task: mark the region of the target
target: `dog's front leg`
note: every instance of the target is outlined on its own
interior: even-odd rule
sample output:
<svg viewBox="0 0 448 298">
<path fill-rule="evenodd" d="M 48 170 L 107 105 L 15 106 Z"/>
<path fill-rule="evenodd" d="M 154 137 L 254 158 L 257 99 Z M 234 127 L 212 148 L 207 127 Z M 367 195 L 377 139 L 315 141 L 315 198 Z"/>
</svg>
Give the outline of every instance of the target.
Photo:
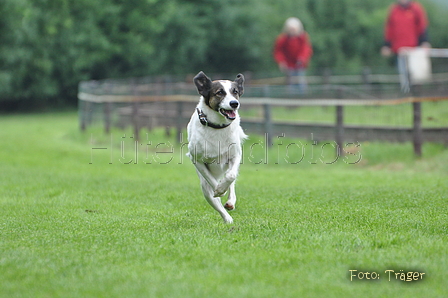
<svg viewBox="0 0 448 298">
<path fill-rule="evenodd" d="M 205 180 L 211 187 L 214 191 L 217 188 L 218 184 L 217 180 L 212 175 L 207 167 L 204 163 L 200 163 L 198 162 L 194 164 L 198 172 Z"/>
<path fill-rule="evenodd" d="M 217 197 L 224 195 L 229 188 L 232 183 L 236 180 L 238 173 L 240 163 L 241 159 L 241 157 L 239 154 L 229 160 L 229 167 L 224 176 L 220 181 L 216 188 L 215 189 L 214 196 Z"/>
<path fill-rule="evenodd" d="M 219 197 L 214 197 L 213 192 L 214 194 L 214 188 L 212 188 L 202 175 L 199 175 L 200 181 L 201 181 L 201 185 L 204 196 L 208 202 L 215 210 L 219 212 L 225 223 L 232 223 L 233 219 L 225 209 L 221 202 L 221 198 Z"/>
</svg>

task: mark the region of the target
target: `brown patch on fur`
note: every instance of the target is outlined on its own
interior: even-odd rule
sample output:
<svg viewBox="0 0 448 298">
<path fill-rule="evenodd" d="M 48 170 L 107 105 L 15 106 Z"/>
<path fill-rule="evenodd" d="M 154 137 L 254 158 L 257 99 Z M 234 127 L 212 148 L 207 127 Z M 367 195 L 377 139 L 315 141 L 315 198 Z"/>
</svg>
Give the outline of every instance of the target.
<svg viewBox="0 0 448 298">
<path fill-rule="evenodd" d="M 205 103 L 212 109 L 216 111 L 219 111 L 219 107 L 220 103 L 226 95 L 227 94 L 222 84 L 218 81 L 214 81 L 211 86 L 210 95 L 208 102 L 206 98 Z"/>
<path fill-rule="evenodd" d="M 226 203 L 224 206 L 224 208 L 230 211 L 230 210 L 234 210 L 235 209 L 234 205 L 233 205 Z"/>
<path fill-rule="evenodd" d="M 208 77 L 201 71 L 195 76 L 194 81 L 199 93 L 204 97 L 205 104 L 215 111 L 219 111 L 219 105 L 223 98 L 226 98 L 227 92 L 222 84 L 219 80 L 213 81 Z M 238 74 L 235 80 L 231 84 L 231 95 L 237 99 L 237 101 L 244 91 L 243 85 L 244 83 L 244 77 L 242 74 Z"/>
</svg>

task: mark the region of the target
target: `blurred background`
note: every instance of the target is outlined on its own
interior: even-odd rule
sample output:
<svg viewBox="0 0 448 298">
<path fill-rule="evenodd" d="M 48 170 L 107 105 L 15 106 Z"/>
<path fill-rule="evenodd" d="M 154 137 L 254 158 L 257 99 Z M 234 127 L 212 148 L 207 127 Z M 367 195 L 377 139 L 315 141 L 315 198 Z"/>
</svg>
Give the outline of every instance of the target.
<svg viewBox="0 0 448 298">
<path fill-rule="evenodd" d="M 329 71 L 333 74 L 360 74 L 368 66 L 371 73 L 397 73 L 394 58 L 386 59 L 380 55 L 380 49 L 383 44 L 384 25 L 389 7 L 395 1 L 385 0 L 366 1 L 348 0 L 225 0 L 104 0 L 100 1 L 80 0 L 1 0 L 0 8 L 0 111 L 32 110 L 53 107 L 76 106 L 79 81 L 98 80 L 109 78 L 124 79 L 134 77 L 173 75 L 189 79 L 201 69 L 207 73 L 232 74 L 232 78 L 238 72 L 250 72 L 254 78 L 278 77 L 282 75 L 272 56 L 274 41 L 282 29 L 285 19 L 292 16 L 299 17 L 310 37 L 314 52 L 307 74 L 317 76 Z M 448 48 L 448 2 L 444 0 L 420 0 L 428 13 L 430 42 L 434 48 Z M 445 61 L 433 67 L 446 67 Z"/>
</svg>

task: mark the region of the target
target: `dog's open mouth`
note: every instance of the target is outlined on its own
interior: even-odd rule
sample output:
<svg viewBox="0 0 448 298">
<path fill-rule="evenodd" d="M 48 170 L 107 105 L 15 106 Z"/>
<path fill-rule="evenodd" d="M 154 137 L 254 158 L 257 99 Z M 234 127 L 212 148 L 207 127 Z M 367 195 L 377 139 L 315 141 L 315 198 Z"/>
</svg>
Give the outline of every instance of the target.
<svg viewBox="0 0 448 298">
<path fill-rule="evenodd" d="M 220 113 L 228 119 L 230 120 L 234 120 L 236 117 L 236 112 L 233 110 L 226 110 L 221 108 L 219 111 L 220 111 Z"/>
</svg>

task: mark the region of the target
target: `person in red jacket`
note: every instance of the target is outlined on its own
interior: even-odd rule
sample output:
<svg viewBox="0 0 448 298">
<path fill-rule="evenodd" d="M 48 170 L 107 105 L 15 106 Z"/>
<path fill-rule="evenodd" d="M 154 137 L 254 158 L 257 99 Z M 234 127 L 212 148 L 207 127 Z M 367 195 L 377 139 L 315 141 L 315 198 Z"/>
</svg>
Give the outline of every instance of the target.
<svg viewBox="0 0 448 298">
<path fill-rule="evenodd" d="M 389 56 L 393 54 L 398 54 L 400 48 L 407 47 L 415 47 L 419 46 L 426 47 L 430 47 L 428 40 L 427 32 L 428 22 L 425 10 L 418 2 L 409 0 L 399 0 L 391 6 L 385 27 L 385 43 L 381 50 L 382 56 Z"/>
<path fill-rule="evenodd" d="M 286 73 L 287 77 L 287 83 L 291 86 L 299 84 L 299 92 L 303 94 L 306 90 L 305 70 L 306 70 L 313 52 L 310 40 L 308 35 L 304 30 L 301 21 L 297 18 L 291 17 L 286 20 L 284 26 L 283 33 L 280 34 L 275 41 L 273 54 L 274 58 L 282 72 Z"/>
<path fill-rule="evenodd" d="M 402 49 L 419 47 L 430 48 L 427 35 L 428 21 L 425 10 L 418 2 L 409 0 L 397 0 L 397 2 L 390 7 L 389 14 L 386 22 L 384 35 L 385 39 L 384 45 L 381 49 L 381 54 L 386 57 L 390 56 L 393 54 L 398 55 Z M 397 56 L 397 64 L 400 80 L 401 88 L 403 92 L 408 93 L 410 89 L 411 82 L 409 80 L 408 68 L 405 56 Z"/>
</svg>

